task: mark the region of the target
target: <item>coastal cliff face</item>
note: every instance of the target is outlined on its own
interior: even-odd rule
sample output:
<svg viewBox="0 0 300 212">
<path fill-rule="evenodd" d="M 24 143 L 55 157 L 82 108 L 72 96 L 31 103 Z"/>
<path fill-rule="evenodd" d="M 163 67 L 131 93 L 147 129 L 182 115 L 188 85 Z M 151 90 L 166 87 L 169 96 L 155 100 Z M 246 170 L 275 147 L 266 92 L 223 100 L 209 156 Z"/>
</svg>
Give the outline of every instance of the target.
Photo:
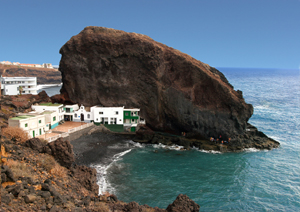
<svg viewBox="0 0 300 212">
<path fill-rule="evenodd" d="M 154 130 L 176 133 L 185 132 L 193 132 L 205 138 L 221 135 L 233 137 L 244 133 L 247 122 L 253 112 L 253 107 L 245 102 L 240 91 L 235 91 L 223 74 L 216 69 L 164 44 L 159 43 L 144 35 L 100 27 L 87 27 L 77 35 L 72 37 L 60 50 L 62 57 L 60 63 L 63 85 L 61 92 L 64 99 L 89 106 L 94 105 L 136 107 L 141 108 L 141 116 L 147 120 L 147 125 Z"/>
<path fill-rule="evenodd" d="M 40 68 L 16 66 L 14 65 L 6 65 L 0 64 L 0 74 L 4 77 L 37 77 L 37 84 L 57 84 L 61 83 L 61 73 L 56 69 Z"/>
</svg>

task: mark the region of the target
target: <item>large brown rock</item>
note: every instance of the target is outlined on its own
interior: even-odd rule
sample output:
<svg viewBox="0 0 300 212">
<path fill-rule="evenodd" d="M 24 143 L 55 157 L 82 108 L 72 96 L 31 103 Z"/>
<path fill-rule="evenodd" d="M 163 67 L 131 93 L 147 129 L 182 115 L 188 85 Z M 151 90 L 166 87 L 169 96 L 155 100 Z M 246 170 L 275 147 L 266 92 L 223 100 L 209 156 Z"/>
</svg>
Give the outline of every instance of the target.
<svg viewBox="0 0 300 212">
<path fill-rule="evenodd" d="M 61 97 L 55 98 L 68 102 L 74 102 L 88 106 L 94 105 L 136 107 L 141 109 L 141 114 L 146 120 L 148 126 L 154 130 L 175 133 L 188 132 L 198 134 L 200 138 L 216 137 L 220 135 L 233 138 L 245 133 L 247 123 L 253 112 L 252 105 L 245 103 L 241 91 L 235 91 L 223 74 L 216 69 L 193 58 L 186 54 L 153 40 L 149 36 L 100 27 L 87 27 L 77 35 L 72 37 L 60 50 L 61 57 L 60 68 L 62 75 L 63 86 L 61 90 Z"/>
<path fill-rule="evenodd" d="M 58 139 L 50 143 L 45 147 L 44 151 L 49 154 L 53 156 L 58 163 L 62 166 L 67 167 L 65 168 L 70 168 L 73 163 L 75 160 L 74 154 L 73 152 L 73 148 L 72 144 L 68 141 L 65 141 L 61 138 Z"/>
<path fill-rule="evenodd" d="M 183 212 L 181 211 L 188 212 L 199 212 L 200 208 L 200 206 L 192 200 L 186 195 L 181 194 L 179 195 L 178 195 L 176 199 L 173 203 L 168 206 L 166 210 L 169 212 Z"/>
</svg>

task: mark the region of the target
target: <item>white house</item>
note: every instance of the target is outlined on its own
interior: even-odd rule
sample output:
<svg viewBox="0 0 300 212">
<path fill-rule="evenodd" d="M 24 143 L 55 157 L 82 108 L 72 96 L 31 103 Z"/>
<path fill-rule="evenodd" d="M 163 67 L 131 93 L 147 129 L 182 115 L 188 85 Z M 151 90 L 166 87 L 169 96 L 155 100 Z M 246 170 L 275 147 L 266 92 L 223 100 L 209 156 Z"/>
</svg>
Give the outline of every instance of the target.
<svg viewBox="0 0 300 212">
<path fill-rule="evenodd" d="M 51 130 L 49 129 L 53 129 L 59 125 L 58 116 L 59 118 L 58 112 L 56 111 L 45 111 L 40 113 L 45 116 L 45 121 L 46 127 L 44 128 L 48 130 L 45 131 Z"/>
<path fill-rule="evenodd" d="M 93 120 L 95 124 L 112 124 L 123 125 L 123 111 L 124 107 L 105 107 L 93 106 L 92 108 L 91 106 L 91 111 L 93 114 Z"/>
<path fill-rule="evenodd" d="M 124 109 L 124 130 L 127 131 L 135 132 L 138 125 L 139 123 L 140 125 L 140 117 L 139 115 L 140 109 L 136 108 L 133 108 L 129 109 Z"/>
<path fill-rule="evenodd" d="M 8 125 L 13 127 L 17 127 L 21 128 L 28 133 L 30 137 L 35 137 L 39 135 L 43 135 L 47 130 L 46 127 L 45 116 L 41 114 L 36 114 L 32 113 L 30 114 L 19 114 L 19 116 L 11 118 L 8 121 Z"/>
<path fill-rule="evenodd" d="M 32 105 L 31 109 L 36 111 L 36 112 L 53 111 L 57 112 L 57 117 L 55 117 L 55 123 L 54 127 L 52 123 L 52 126 L 53 128 L 57 126 L 59 123 L 59 122 L 64 120 L 64 115 L 65 113 L 64 106 L 63 104 L 43 103 L 39 103 L 41 104 Z"/>
<path fill-rule="evenodd" d="M 44 63 L 43 62 L 42 67 L 46 68 L 50 68 L 53 69 L 53 67 L 51 63 Z"/>
<path fill-rule="evenodd" d="M 75 111 L 74 110 L 74 114 L 73 121 L 78 122 L 88 122 L 88 123 L 93 121 L 94 116 L 93 115 L 93 111 L 92 113 L 91 108 L 85 108 L 82 104 L 79 109 Z"/>
<path fill-rule="evenodd" d="M 32 94 L 36 95 L 37 93 L 37 78 L 35 77 L 2 77 L 1 75 L 1 94 L 4 95 L 16 95 L 20 94 L 20 88 L 22 93 L 23 94 Z"/>
<path fill-rule="evenodd" d="M 73 121 L 74 117 L 74 112 L 78 110 L 79 108 L 78 104 L 75 104 L 71 105 L 64 105 L 63 110 L 64 108 L 65 113 L 64 116 L 64 120 L 67 121 Z"/>
</svg>

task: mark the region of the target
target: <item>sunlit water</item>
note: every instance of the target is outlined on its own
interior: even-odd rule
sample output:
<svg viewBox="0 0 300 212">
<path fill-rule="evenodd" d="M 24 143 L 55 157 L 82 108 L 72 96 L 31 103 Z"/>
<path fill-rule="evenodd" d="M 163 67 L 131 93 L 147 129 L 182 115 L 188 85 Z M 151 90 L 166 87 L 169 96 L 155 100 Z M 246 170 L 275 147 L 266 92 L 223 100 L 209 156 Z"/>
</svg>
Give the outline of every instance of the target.
<svg viewBox="0 0 300 212">
<path fill-rule="evenodd" d="M 235 88 L 243 91 L 244 97 L 247 103 L 251 103 L 254 107 L 254 114 L 250 120 L 252 124 L 269 136 L 281 142 L 280 148 L 269 151 L 258 151 L 252 148 L 241 153 L 228 153 L 206 152 L 196 150 L 186 151 L 181 151 L 175 148 L 167 149 L 162 145 L 138 145 L 130 144 L 130 149 L 115 156 L 114 161 L 108 165 L 94 164 L 98 169 L 99 174 L 100 192 L 107 191 L 116 194 L 119 199 L 127 202 L 134 201 L 143 204 L 165 208 L 181 193 L 186 194 L 201 206 L 201 211 L 300 211 L 300 163 L 299 126 L 300 122 L 299 101 L 300 90 L 299 85 L 300 79 L 298 70 L 293 71 L 289 70 L 220 69 Z"/>
</svg>

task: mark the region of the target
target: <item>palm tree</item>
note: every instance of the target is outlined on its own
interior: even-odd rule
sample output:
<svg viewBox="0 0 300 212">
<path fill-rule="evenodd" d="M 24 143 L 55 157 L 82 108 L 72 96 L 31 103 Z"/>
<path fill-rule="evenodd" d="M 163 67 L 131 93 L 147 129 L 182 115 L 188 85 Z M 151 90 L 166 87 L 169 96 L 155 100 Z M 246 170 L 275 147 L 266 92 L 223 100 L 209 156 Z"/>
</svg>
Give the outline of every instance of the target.
<svg viewBox="0 0 300 212">
<path fill-rule="evenodd" d="M 23 89 L 23 87 L 21 86 L 19 86 L 19 94 L 22 95 Z"/>
</svg>

